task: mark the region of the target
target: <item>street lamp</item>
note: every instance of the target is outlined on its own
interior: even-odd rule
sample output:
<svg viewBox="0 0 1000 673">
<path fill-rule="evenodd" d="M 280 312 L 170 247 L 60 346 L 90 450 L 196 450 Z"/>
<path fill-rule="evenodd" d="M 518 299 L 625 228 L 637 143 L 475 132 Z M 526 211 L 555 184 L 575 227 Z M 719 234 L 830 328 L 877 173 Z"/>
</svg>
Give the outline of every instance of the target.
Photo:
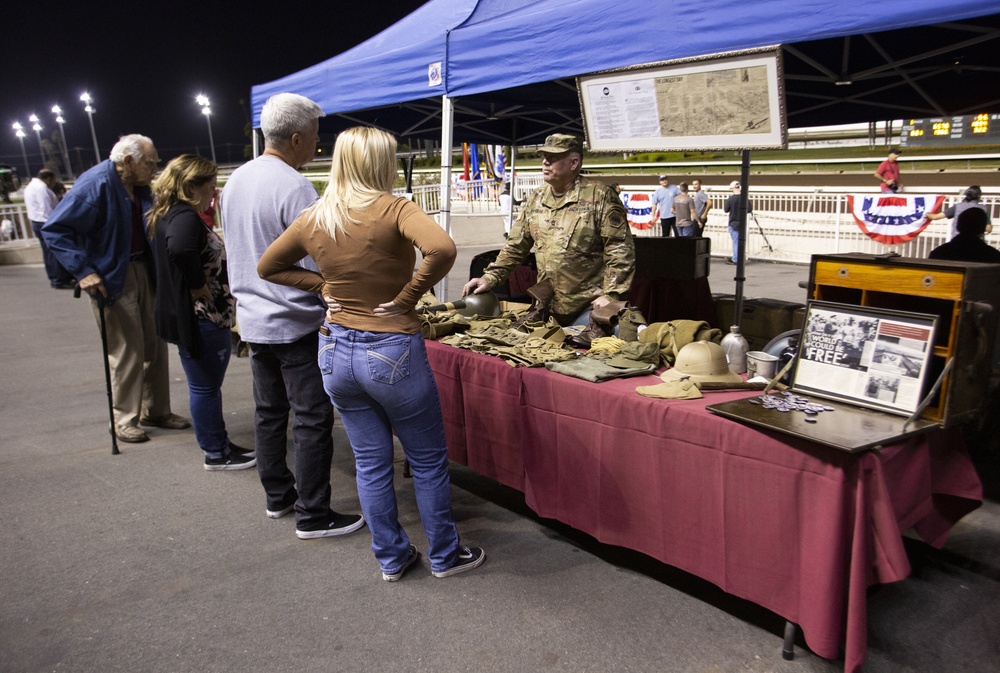
<svg viewBox="0 0 1000 673">
<path fill-rule="evenodd" d="M 64 128 L 65 120 L 62 116 L 62 110 L 58 104 L 53 106 L 51 110 L 56 116 L 56 122 L 59 126 L 60 130 L 60 136 L 62 141 L 63 157 L 65 164 L 67 178 L 71 180 L 74 178 L 71 166 L 70 158 L 68 152 L 68 146 L 66 141 Z"/>
<path fill-rule="evenodd" d="M 40 132 L 44 128 L 39 124 L 39 119 L 36 114 L 31 114 L 28 121 L 32 122 L 32 128 L 35 132 L 40 151 L 40 158 L 43 169 L 45 166 L 45 159 Z"/>
<path fill-rule="evenodd" d="M 200 94 L 196 98 L 196 103 L 201 106 L 201 111 L 205 116 L 207 124 L 212 158 L 213 163 L 217 163 L 214 145 L 214 140 L 212 135 L 211 118 L 210 120 L 211 113 L 210 102 L 207 96 Z"/>
<path fill-rule="evenodd" d="M 101 162 L 100 152 L 98 146 L 95 128 L 92 115 L 95 111 L 94 107 L 91 105 L 92 99 L 88 92 L 86 92 L 80 95 L 80 100 L 85 103 L 85 111 L 87 112 L 95 151 L 95 158 L 97 163 Z"/>
<path fill-rule="evenodd" d="M 14 122 L 12 126 L 20 143 L 22 154 L 25 164 L 26 173 L 25 176 L 26 180 L 30 179 L 31 173 L 24 145 L 24 139 L 26 135 L 21 124 L 18 122 Z"/>
</svg>

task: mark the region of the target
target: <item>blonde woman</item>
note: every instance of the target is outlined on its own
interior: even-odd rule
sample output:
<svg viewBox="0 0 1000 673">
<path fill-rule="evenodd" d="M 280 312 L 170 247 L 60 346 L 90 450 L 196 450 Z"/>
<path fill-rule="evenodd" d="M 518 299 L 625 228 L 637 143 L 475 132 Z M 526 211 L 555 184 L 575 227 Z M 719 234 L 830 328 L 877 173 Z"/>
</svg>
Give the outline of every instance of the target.
<svg viewBox="0 0 1000 673">
<path fill-rule="evenodd" d="M 457 253 L 452 239 L 411 201 L 390 195 L 396 179 L 396 143 L 392 136 L 375 128 L 355 127 L 337 137 L 328 187 L 319 201 L 304 213 L 267 249 L 257 269 L 265 280 L 324 295 L 330 308 L 320 334 L 319 363 L 327 393 L 342 419 L 356 457 L 357 485 L 363 512 L 372 533 L 372 548 L 386 581 L 396 581 L 418 561 L 420 555 L 399 523 L 393 483 L 393 432 L 398 436 L 412 469 L 417 502 L 428 541 L 427 554 L 433 576 L 443 578 L 480 566 L 486 557 L 482 549 L 461 546 L 452 511 L 445 436 L 437 388 L 427 358 L 415 306 L 418 299 L 450 270 Z M 316 262 L 319 274 L 295 265 L 306 255 Z M 424 257 L 415 274 L 416 248 Z"/>
<path fill-rule="evenodd" d="M 196 438 L 205 455 L 204 470 L 215 471 L 249 469 L 257 464 L 253 452 L 229 442 L 222 410 L 222 385 L 231 354 L 230 332 L 235 320 L 235 302 L 229 290 L 225 251 L 222 239 L 198 216 L 211 205 L 215 193 L 217 168 L 214 163 L 199 156 L 186 154 L 171 160 L 154 183 L 154 205 L 149 212 L 149 229 L 155 240 L 153 252 L 156 259 L 157 289 L 154 311 L 157 336 L 177 346 L 189 386 L 190 407 Z"/>
</svg>

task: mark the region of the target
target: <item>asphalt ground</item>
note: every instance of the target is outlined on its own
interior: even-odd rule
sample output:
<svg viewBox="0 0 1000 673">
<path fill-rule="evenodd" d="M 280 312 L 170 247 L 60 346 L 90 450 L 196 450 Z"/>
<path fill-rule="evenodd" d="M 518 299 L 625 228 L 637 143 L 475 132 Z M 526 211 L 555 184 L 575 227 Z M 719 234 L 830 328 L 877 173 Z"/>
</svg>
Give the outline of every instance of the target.
<svg viewBox="0 0 1000 673">
<path fill-rule="evenodd" d="M 456 465 L 452 469 L 454 508 L 464 543 L 485 547 L 488 561 L 477 570 L 447 579 L 434 579 L 424 564 L 395 584 L 382 581 L 366 529 L 347 537 L 302 541 L 295 537 L 293 519 L 268 520 L 256 471 L 206 472 L 192 431 L 150 430 L 151 442 L 121 445 L 121 455 L 111 454 L 100 338 L 87 301 L 50 288 L 40 265 L 0 266 L 0 569 L 0 673 L 20 673 L 406 671 L 614 671 L 832 673 L 843 665 L 811 655 L 800 636 L 793 661 L 781 659 L 782 618 L 725 594 L 712 585 L 636 553 L 607 545 L 529 512 L 520 495 Z M 1000 507 L 995 486 L 983 507 L 961 520 L 940 552 L 916 540 L 906 541 L 914 573 L 905 581 L 870 591 L 867 672 L 997 671 L 1000 660 Z M 233 441 L 253 444 L 253 406 L 248 359 L 233 358 L 224 388 L 226 420 Z M 350 447 L 339 421 L 334 429 L 333 506 L 340 511 L 359 512 Z M 803 278 L 806 268 L 750 264 L 746 296 L 770 296 Z M 418 548 L 426 548 L 410 484 L 398 471 L 400 517 Z M 175 348 L 170 347 L 173 411 L 187 416 L 187 390 Z M 974 448 L 984 480 L 995 485 L 1000 463 L 986 445 Z M 456 273 L 460 273 L 476 250 L 463 250 Z M 711 281 L 714 292 L 727 292 L 722 278 Z"/>
</svg>

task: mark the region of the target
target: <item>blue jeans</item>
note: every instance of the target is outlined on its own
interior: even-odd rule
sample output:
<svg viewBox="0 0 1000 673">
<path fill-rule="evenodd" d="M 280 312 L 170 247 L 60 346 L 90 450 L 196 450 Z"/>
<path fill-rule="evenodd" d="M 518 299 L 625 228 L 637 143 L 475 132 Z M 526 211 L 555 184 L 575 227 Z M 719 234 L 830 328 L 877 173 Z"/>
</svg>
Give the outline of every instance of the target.
<svg viewBox="0 0 1000 673">
<path fill-rule="evenodd" d="M 316 360 L 317 334 L 311 333 L 290 344 L 250 344 L 254 399 L 256 404 L 255 425 L 257 468 L 266 496 L 268 509 L 276 510 L 294 501 L 298 528 L 327 521 L 330 516 L 333 410 L 324 391 L 323 382 Z M 287 467 L 287 429 L 290 410 L 295 412 L 292 434 L 295 451 L 295 476 Z"/>
<path fill-rule="evenodd" d="M 738 248 L 739 232 L 738 228 L 736 228 L 729 226 L 729 232 L 731 237 L 732 243 L 732 248 L 733 252 L 731 260 L 735 263 L 738 261 L 738 255 L 739 251 Z"/>
<path fill-rule="evenodd" d="M 178 345 L 180 360 L 188 381 L 190 410 L 196 438 L 207 458 L 216 459 L 224 457 L 229 453 L 227 433 L 224 420 L 221 388 L 230 359 L 232 346 L 230 329 L 219 327 L 206 319 L 198 319 L 198 326 L 200 333 L 200 357 L 195 358 L 183 345 Z"/>
<path fill-rule="evenodd" d="M 360 502 L 372 536 L 372 549 L 384 573 L 396 573 L 408 558 L 410 541 L 399 522 L 394 486 L 393 431 L 398 437 L 411 467 L 417 504 L 428 541 L 427 556 L 434 571 L 446 570 L 456 562 L 459 539 L 452 509 L 446 441 L 438 391 L 426 354 L 422 334 L 375 333 L 352 330 L 329 323 L 330 336 L 320 335 L 319 360 L 325 388 L 342 420 L 356 457 L 357 483 Z"/>
<path fill-rule="evenodd" d="M 679 237 L 691 237 L 695 236 L 695 227 L 692 225 L 688 226 L 678 226 L 676 229 Z"/>
</svg>

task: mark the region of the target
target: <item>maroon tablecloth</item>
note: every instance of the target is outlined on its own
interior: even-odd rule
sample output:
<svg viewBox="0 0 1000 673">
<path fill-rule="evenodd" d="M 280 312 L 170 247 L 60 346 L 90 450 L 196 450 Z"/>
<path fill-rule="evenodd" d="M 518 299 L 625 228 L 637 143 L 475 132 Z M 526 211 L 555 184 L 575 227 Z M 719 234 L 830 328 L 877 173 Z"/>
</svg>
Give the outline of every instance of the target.
<svg viewBox="0 0 1000 673">
<path fill-rule="evenodd" d="M 866 590 L 869 585 L 904 579 L 910 570 L 900 534 L 911 527 L 930 543 L 940 547 L 953 523 L 980 504 L 981 485 L 958 432 L 938 431 L 872 453 L 850 454 L 775 433 L 765 432 L 709 413 L 704 405 L 756 393 L 708 393 L 705 399 L 681 401 L 645 398 L 633 392 L 636 386 L 659 382 L 653 376 L 595 384 L 539 369 L 514 369 L 501 360 L 430 342 L 428 351 L 442 397 L 451 458 L 524 493 L 528 505 L 541 516 L 557 519 L 605 542 L 637 550 L 714 583 L 726 591 L 759 604 L 799 625 L 811 650 L 829 659 L 843 655 L 847 672 L 859 669 L 866 649 Z"/>
</svg>

